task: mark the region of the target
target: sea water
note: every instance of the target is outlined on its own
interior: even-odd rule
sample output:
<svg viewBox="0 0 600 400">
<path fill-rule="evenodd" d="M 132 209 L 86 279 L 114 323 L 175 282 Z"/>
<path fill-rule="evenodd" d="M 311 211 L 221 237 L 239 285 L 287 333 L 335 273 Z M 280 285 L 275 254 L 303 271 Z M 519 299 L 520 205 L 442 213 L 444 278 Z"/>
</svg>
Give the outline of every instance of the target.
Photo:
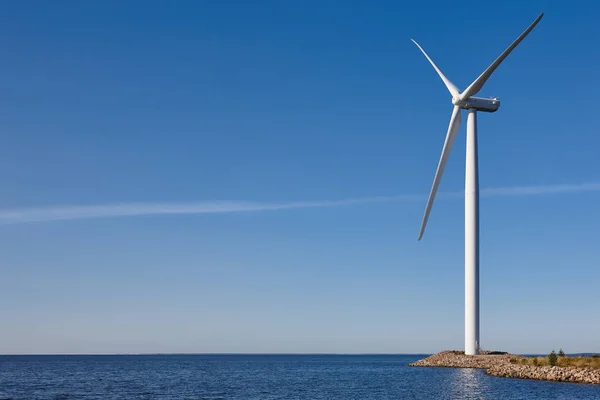
<svg viewBox="0 0 600 400">
<path fill-rule="evenodd" d="M 17 400 L 58 399 L 121 399 L 125 400 L 150 399 L 257 400 L 304 399 L 308 400 L 451 399 L 600 399 L 600 385 L 548 382 L 494 377 L 488 376 L 481 369 L 466 369 L 409 367 L 407 364 L 428 355 L 140 355 L 117 355 L 113 356 L 0 356 L 0 398 Z"/>
</svg>

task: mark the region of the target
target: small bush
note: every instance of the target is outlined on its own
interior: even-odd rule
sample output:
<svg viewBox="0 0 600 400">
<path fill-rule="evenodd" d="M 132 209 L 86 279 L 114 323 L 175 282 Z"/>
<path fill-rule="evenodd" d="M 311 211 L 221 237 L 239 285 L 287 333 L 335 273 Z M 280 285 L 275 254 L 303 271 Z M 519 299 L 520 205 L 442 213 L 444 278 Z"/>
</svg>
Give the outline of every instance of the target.
<svg viewBox="0 0 600 400">
<path fill-rule="evenodd" d="M 548 359 L 549 363 L 551 366 L 555 366 L 557 363 L 557 356 L 554 350 L 551 350 L 553 351 L 549 354 Z"/>
<path fill-rule="evenodd" d="M 564 351 L 563 353 L 562 347 L 559 351 L 558 356 L 560 357 L 564 357 L 565 355 Z"/>
<path fill-rule="evenodd" d="M 534 357 L 533 360 L 533 365 L 537 366 L 538 365 L 538 361 L 537 357 Z"/>
<path fill-rule="evenodd" d="M 591 357 L 593 358 L 597 358 L 595 359 L 600 358 L 600 356 L 598 354 L 595 354 Z"/>
</svg>

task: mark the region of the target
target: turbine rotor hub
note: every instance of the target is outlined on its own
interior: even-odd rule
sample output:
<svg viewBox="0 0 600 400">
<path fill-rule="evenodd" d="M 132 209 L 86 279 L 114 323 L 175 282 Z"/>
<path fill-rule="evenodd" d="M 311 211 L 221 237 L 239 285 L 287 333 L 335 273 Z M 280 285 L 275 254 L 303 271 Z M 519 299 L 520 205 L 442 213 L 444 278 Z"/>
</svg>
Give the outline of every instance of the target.
<svg viewBox="0 0 600 400">
<path fill-rule="evenodd" d="M 465 101 L 461 100 L 459 96 L 453 96 L 452 99 L 452 104 L 455 105 L 460 106 L 464 105 Z"/>
</svg>

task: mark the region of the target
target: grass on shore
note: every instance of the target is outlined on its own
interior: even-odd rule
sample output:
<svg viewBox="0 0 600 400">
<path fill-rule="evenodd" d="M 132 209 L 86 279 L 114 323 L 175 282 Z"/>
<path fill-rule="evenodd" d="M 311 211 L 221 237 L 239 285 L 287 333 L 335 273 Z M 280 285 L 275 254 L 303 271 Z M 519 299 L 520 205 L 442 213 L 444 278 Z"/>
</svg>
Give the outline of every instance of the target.
<svg viewBox="0 0 600 400">
<path fill-rule="evenodd" d="M 562 367 L 572 366 L 573 367 L 600 369 L 600 357 L 586 357 L 580 356 L 576 357 L 562 356 L 558 356 L 556 365 Z M 546 366 L 550 365 L 549 358 L 547 357 L 519 357 L 510 359 L 511 363 L 523 365 L 542 366 Z"/>
</svg>

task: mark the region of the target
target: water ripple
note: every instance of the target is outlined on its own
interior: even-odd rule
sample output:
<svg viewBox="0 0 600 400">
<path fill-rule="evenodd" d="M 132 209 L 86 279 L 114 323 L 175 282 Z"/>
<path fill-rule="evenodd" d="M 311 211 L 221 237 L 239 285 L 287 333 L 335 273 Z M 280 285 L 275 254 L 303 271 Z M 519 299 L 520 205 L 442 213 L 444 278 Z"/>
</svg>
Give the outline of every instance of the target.
<svg viewBox="0 0 600 400">
<path fill-rule="evenodd" d="M 407 367 L 408 363 L 423 357 L 406 355 L 390 356 L 294 356 L 274 355 L 270 356 L 248 355 L 150 355 L 146 356 L 0 356 L 0 399 L 23 400 L 168 400 L 176 399 L 203 400 L 316 400 L 465 399 L 481 400 L 496 399 L 512 400 L 521 399 L 600 399 L 600 386 L 500 378 L 487 376 L 482 370 L 467 369 Z"/>
</svg>

